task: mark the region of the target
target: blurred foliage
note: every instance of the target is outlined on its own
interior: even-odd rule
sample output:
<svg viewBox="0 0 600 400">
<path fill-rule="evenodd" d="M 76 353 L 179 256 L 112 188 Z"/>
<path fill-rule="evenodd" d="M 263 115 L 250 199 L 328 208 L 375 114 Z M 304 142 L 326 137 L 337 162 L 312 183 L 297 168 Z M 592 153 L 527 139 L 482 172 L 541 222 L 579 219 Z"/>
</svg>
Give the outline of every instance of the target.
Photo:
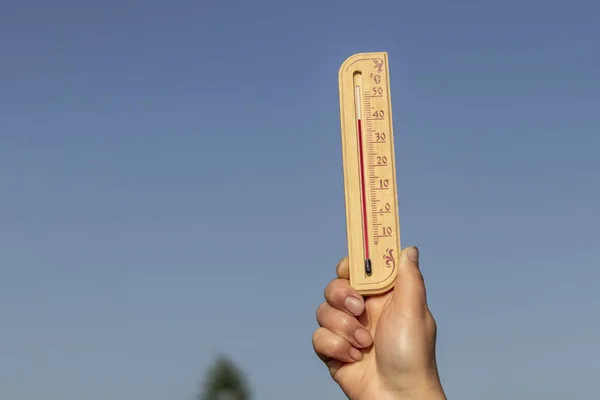
<svg viewBox="0 0 600 400">
<path fill-rule="evenodd" d="M 198 400 L 250 400 L 251 396 L 247 381 L 245 376 L 235 363 L 226 357 L 222 356 L 218 357 L 206 374 L 202 392 Z"/>
</svg>

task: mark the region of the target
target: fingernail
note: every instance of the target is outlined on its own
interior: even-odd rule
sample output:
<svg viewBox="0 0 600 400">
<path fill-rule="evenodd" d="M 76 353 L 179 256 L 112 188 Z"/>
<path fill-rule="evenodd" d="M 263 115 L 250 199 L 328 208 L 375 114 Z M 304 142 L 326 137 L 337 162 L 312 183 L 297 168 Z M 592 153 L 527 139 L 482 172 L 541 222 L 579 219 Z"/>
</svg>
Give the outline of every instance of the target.
<svg viewBox="0 0 600 400">
<path fill-rule="evenodd" d="M 346 298 L 345 302 L 345 306 L 348 311 L 355 316 L 358 316 L 362 314 L 363 310 L 363 302 L 357 298 L 350 296 Z"/>
<path fill-rule="evenodd" d="M 371 345 L 371 334 L 364 329 L 360 328 L 355 333 L 354 337 L 357 342 L 363 347 L 367 347 Z"/>
<path fill-rule="evenodd" d="M 355 360 L 358 361 L 362 360 L 363 356 L 363 353 L 355 348 L 351 348 L 349 352 L 350 357 Z"/>
<path fill-rule="evenodd" d="M 413 247 L 409 248 L 407 255 L 409 259 L 410 260 L 416 263 L 418 263 L 419 259 L 419 252 L 417 247 L 415 246 L 411 246 Z"/>
</svg>

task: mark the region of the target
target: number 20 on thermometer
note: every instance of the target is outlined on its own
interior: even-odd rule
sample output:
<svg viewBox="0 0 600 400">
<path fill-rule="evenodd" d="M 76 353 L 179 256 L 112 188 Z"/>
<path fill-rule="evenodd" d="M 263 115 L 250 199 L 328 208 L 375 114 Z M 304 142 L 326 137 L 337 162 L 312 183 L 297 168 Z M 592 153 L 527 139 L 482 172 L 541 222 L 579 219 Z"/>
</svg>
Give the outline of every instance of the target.
<svg viewBox="0 0 600 400">
<path fill-rule="evenodd" d="M 397 273 L 398 256 L 401 250 L 392 119 L 388 59 L 387 52 L 358 53 L 345 60 L 339 71 L 339 87 L 342 151 L 350 280 L 351 285 L 363 295 L 373 295 L 386 292 L 393 287 Z"/>
</svg>

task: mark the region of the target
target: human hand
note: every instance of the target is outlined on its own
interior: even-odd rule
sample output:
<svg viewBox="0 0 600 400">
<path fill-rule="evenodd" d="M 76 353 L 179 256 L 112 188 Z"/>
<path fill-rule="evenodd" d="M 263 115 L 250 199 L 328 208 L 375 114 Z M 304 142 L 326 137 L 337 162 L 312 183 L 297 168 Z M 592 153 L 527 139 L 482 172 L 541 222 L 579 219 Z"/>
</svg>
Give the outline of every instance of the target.
<svg viewBox="0 0 600 400">
<path fill-rule="evenodd" d="M 439 378 L 435 353 L 436 341 L 436 323 L 427 305 L 424 281 L 419 268 L 417 247 L 408 247 L 401 252 L 397 277 L 394 288 L 385 294 L 363 298 L 357 291 L 350 286 L 348 259 L 344 258 L 337 266 L 337 279 L 332 280 L 325 289 L 325 301 L 317 308 L 317 320 L 320 326 L 313 334 L 313 346 L 318 356 L 328 367 L 332 377 L 350 400 L 447 400 Z"/>
</svg>

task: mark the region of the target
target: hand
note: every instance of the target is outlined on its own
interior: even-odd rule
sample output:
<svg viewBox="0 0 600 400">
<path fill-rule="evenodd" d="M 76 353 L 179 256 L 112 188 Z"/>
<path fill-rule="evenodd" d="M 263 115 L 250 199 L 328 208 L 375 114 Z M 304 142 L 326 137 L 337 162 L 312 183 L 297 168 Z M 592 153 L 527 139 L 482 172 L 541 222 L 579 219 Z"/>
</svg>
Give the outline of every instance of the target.
<svg viewBox="0 0 600 400">
<path fill-rule="evenodd" d="M 348 261 L 345 257 L 337 266 L 337 278 L 330 282 L 325 290 L 325 301 L 317 308 L 317 320 L 320 326 L 313 334 L 313 346 L 318 356 L 328 367 L 332 376 L 350 400 L 446 400 L 439 378 L 435 354 L 436 323 L 427 305 L 424 281 L 419 268 L 417 247 L 409 247 L 402 251 L 399 258 L 399 267 L 394 289 L 382 295 L 363 297 L 350 286 Z"/>
</svg>

